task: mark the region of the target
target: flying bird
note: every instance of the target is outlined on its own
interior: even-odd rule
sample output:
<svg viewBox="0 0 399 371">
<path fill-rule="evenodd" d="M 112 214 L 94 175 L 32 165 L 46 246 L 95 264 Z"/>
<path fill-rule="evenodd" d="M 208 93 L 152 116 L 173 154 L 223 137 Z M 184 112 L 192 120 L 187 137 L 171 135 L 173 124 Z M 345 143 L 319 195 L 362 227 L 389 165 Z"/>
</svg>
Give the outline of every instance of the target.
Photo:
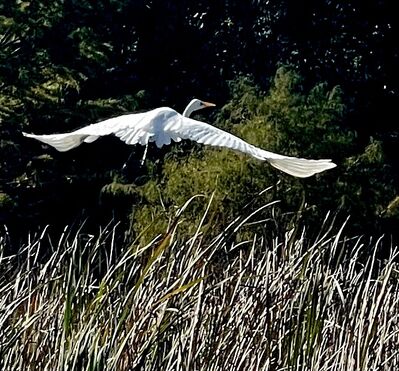
<svg viewBox="0 0 399 371">
<path fill-rule="evenodd" d="M 211 146 L 223 147 L 242 152 L 262 161 L 267 161 L 274 167 L 293 176 L 305 178 L 337 166 L 329 159 L 314 160 L 285 156 L 261 149 L 225 131 L 206 123 L 189 118 L 190 114 L 205 107 L 215 106 L 214 104 L 197 99 L 193 99 L 188 105 L 182 115 L 168 107 L 161 107 L 143 113 L 127 114 L 105 120 L 68 133 L 44 135 L 36 135 L 23 132 L 24 136 L 35 139 L 52 146 L 59 151 L 64 152 L 72 149 L 83 143 L 92 143 L 100 137 L 112 134 L 118 137 L 127 144 L 132 145 L 139 144 L 147 146 L 149 142 L 154 142 L 160 148 L 164 145 L 169 145 L 172 141 L 179 142 L 183 139 L 187 139 Z"/>
</svg>

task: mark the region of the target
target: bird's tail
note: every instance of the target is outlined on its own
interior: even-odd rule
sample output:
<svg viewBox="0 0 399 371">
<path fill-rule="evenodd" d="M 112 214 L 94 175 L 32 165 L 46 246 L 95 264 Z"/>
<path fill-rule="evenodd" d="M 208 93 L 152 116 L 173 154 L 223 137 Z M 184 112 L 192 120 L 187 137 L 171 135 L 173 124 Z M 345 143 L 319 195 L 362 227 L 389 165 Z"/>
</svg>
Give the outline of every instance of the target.
<svg viewBox="0 0 399 371">
<path fill-rule="evenodd" d="M 26 137 L 35 139 L 40 141 L 46 144 L 50 145 L 59 151 L 64 152 L 74 148 L 80 145 L 86 139 L 87 135 L 79 134 L 68 133 L 64 134 L 39 135 L 30 134 L 23 132 L 23 135 Z"/>
<path fill-rule="evenodd" d="M 313 175 L 324 171 L 336 167 L 335 163 L 328 159 L 313 160 L 300 158 L 288 157 L 282 157 L 284 158 L 272 159 L 268 159 L 271 165 L 280 170 L 284 172 L 293 176 L 304 178 L 309 177 Z"/>
</svg>

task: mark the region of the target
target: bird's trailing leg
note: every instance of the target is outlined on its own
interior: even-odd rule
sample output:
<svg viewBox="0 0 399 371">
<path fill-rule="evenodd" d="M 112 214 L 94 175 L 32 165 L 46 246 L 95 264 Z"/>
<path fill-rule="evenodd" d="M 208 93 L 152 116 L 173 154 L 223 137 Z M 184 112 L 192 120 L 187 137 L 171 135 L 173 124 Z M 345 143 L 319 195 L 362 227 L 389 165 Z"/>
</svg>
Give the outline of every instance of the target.
<svg viewBox="0 0 399 371">
<path fill-rule="evenodd" d="M 122 170 L 126 170 L 131 159 L 134 154 L 134 150 L 133 153 L 132 151 L 125 163 L 123 164 L 122 169 Z"/>
<path fill-rule="evenodd" d="M 148 147 L 148 142 L 145 146 L 145 148 L 141 162 L 141 166 L 143 166 L 146 158 Z"/>
<path fill-rule="evenodd" d="M 131 159 L 135 153 L 134 150 L 129 156 L 125 163 L 123 164 L 122 169 L 122 170 L 126 171 L 128 167 L 131 160 Z M 140 161 L 140 167 L 143 167 L 146 157 L 148 149 L 148 142 L 145 146 L 145 147 L 142 159 Z"/>
<path fill-rule="evenodd" d="M 144 185 L 148 180 L 148 169 L 144 164 L 146 157 L 147 149 L 147 145 L 145 148 L 144 154 L 142 158 L 138 157 L 136 151 L 132 151 L 122 168 L 121 174 L 123 177 L 124 181 L 138 185 Z"/>
</svg>

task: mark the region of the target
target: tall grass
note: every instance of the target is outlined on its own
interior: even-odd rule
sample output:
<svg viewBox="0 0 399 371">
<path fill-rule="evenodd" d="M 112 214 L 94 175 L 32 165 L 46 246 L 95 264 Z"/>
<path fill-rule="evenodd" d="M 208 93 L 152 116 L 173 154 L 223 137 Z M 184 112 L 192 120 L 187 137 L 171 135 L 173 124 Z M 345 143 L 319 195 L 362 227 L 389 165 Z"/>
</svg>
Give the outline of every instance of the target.
<svg viewBox="0 0 399 371">
<path fill-rule="evenodd" d="M 119 226 L 107 227 L 95 236 L 84 234 L 80 229 L 72 235 L 67 229 L 55 244 L 49 240 L 47 230 L 33 237 L 14 255 L 4 253 L 7 242 L 6 233 L 1 241 L 0 260 L 0 370 L 242 370 L 393 370 L 399 368 L 399 286 L 396 248 L 392 248 L 389 258 L 379 262 L 375 253 L 380 242 L 361 238 L 349 239 L 345 237 L 344 226 L 336 233 L 332 233 L 330 217 L 320 224 L 320 235 L 309 240 L 305 229 L 294 228 L 286 230 L 283 238 L 268 239 L 266 235 L 253 234 L 249 240 L 236 242 L 235 236 L 246 224 L 256 221 L 256 212 L 251 218 L 239 217 L 209 243 L 203 237 L 203 224 L 189 240 L 178 240 L 175 233 L 179 223 L 174 223 L 166 233 L 145 246 L 135 243 L 120 247 L 116 241 Z"/>
</svg>

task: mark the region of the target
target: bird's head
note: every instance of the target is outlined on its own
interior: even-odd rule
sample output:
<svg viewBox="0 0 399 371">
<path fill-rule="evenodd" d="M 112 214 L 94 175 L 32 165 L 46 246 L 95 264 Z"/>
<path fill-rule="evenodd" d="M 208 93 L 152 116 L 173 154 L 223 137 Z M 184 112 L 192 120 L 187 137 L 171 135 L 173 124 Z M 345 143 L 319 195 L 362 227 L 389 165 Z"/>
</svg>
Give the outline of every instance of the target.
<svg viewBox="0 0 399 371">
<path fill-rule="evenodd" d="M 193 99 L 188 105 L 184 111 L 183 114 L 183 116 L 189 117 L 192 112 L 202 109 L 202 108 L 211 107 L 215 106 L 215 104 L 197 99 Z"/>
</svg>

